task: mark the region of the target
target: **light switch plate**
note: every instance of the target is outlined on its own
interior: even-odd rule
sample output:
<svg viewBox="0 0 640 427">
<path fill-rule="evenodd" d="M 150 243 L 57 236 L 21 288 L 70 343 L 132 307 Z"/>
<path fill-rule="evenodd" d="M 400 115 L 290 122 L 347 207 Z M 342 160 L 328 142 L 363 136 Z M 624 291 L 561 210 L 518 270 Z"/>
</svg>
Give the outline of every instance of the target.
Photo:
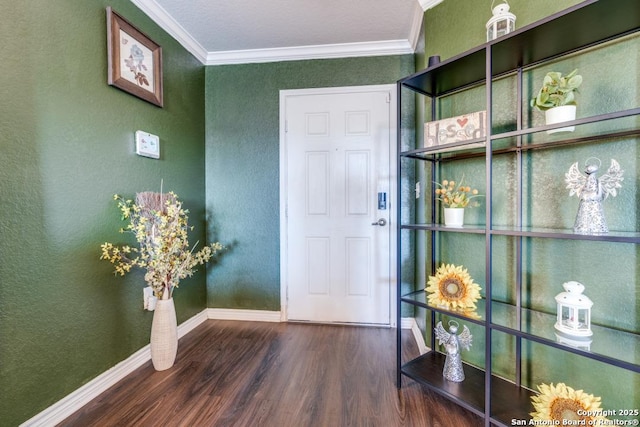
<svg viewBox="0 0 640 427">
<path fill-rule="evenodd" d="M 160 158 L 160 144 L 159 137 L 155 135 L 142 131 L 136 131 L 135 135 L 136 147 L 136 154 L 147 157 L 158 159 Z"/>
</svg>

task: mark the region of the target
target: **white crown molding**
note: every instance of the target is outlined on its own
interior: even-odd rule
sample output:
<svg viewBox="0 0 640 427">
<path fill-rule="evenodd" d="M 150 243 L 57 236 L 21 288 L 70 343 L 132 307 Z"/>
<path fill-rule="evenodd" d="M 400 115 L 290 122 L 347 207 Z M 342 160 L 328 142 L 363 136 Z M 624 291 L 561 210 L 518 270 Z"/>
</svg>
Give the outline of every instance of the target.
<svg viewBox="0 0 640 427">
<path fill-rule="evenodd" d="M 424 12 L 421 7 L 416 5 L 412 20 L 411 25 L 409 36 L 409 42 L 411 47 L 412 53 L 415 52 L 418 45 L 422 27 L 424 19 Z"/>
<path fill-rule="evenodd" d="M 414 53 L 423 17 L 420 13 L 415 14 L 408 40 L 394 40 L 374 42 L 352 43 L 276 48 L 209 52 L 195 39 L 163 8 L 154 0 L 132 0 L 130 1 L 140 9 L 204 65 L 219 65 L 274 62 L 301 60 L 394 55 L 409 54 Z M 426 3 L 438 3 L 443 0 L 426 0 Z M 421 6 L 425 0 L 418 0 Z"/>
<path fill-rule="evenodd" d="M 423 11 L 425 11 L 434 7 L 443 2 L 445 0 L 417 0 L 420 5 Z"/>
<path fill-rule="evenodd" d="M 201 63 L 205 64 L 207 56 L 207 52 L 203 46 L 199 43 L 179 24 L 175 20 L 171 15 L 154 0 L 131 0 L 131 2 L 144 12 L 150 18 L 184 47 L 188 51 L 196 57 Z"/>
<path fill-rule="evenodd" d="M 374 56 L 409 54 L 413 53 L 413 49 L 408 40 L 392 40 L 388 41 L 321 45 L 309 46 L 231 51 L 210 52 L 207 56 L 206 65 L 218 65 L 275 62 L 300 60 Z"/>
</svg>

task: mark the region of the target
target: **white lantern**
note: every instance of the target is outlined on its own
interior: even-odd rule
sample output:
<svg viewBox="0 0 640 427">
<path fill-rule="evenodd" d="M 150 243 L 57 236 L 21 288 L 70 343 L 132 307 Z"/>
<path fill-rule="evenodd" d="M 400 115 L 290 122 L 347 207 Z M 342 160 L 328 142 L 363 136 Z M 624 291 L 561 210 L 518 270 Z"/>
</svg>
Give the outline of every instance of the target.
<svg viewBox="0 0 640 427">
<path fill-rule="evenodd" d="M 589 337 L 593 334 L 590 327 L 591 319 L 591 308 L 594 304 L 587 296 L 583 294 L 585 288 L 583 284 L 575 281 L 570 281 L 563 284 L 564 291 L 554 297 L 557 303 L 557 320 L 554 327 L 560 332 L 573 337 Z"/>
<path fill-rule="evenodd" d="M 493 7 L 492 12 L 493 16 L 489 20 L 486 25 L 487 33 L 487 41 L 491 41 L 514 31 L 515 27 L 516 16 L 512 13 L 509 12 L 510 7 L 506 0 L 503 3 Z"/>
</svg>

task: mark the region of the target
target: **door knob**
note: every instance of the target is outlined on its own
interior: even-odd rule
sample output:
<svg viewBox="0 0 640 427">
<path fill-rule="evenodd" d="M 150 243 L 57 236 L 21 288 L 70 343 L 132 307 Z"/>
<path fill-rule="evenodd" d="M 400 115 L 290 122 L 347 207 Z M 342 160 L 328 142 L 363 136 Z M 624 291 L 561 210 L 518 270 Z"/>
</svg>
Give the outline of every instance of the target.
<svg viewBox="0 0 640 427">
<path fill-rule="evenodd" d="M 384 218 L 381 218 L 377 221 L 372 223 L 371 225 L 376 226 L 385 226 L 387 222 Z"/>
</svg>

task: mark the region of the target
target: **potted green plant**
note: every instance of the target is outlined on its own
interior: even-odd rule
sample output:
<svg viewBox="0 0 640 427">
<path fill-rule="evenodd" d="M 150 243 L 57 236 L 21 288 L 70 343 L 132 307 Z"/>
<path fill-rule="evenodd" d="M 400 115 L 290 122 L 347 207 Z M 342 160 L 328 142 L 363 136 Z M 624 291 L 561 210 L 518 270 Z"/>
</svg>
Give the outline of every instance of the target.
<svg viewBox="0 0 640 427">
<path fill-rule="evenodd" d="M 582 81 L 582 76 L 577 74 L 577 68 L 564 77 L 561 72 L 550 72 L 546 74 L 543 80 L 543 84 L 537 95 L 531 101 L 531 107 L 545 112 L 546 125 L 560 123 L 566 121 L 575 120 L 576 114 L 576 107 L 575 94 Z M 571 126 L 558 129 L 553 129 L 546 132 L 551 133 L 567 131 L 573 131 L 575 127 Z"/>
</svg>

